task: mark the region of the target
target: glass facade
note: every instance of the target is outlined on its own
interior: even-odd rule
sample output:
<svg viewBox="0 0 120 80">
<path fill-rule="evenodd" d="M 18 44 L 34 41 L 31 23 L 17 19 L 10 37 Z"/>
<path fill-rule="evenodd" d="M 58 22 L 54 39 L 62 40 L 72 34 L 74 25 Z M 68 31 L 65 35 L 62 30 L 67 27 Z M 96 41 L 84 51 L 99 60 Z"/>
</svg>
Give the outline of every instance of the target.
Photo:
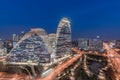
<svg viewBox="0 0 120 80">
<path fill-rule="evenodd" d="M 7 61 L 12 62 L 38 62 L 42 63 L 49 62 L 50 60 L 50 53 L 48 51 L 47 44 L 44 40 L 46 36 L 47 39 L 46 35 L 44 38 L 43 34 L 41 37 L 40 35 L 42 34 L 37 35 L 35 31 L 34 33 L 34 29 L 33 31 L 27 34 L 22 38 L 23 39 L 19 41 L 9 54 L 9 58 L 8 56 Z M 27 37 L 27 38 L 24 37 L 28 36 Z M 31 33 L 31 35 L 29 34 Z"/>
<path fill-rule="evenodd" d="M 60 22 L 57 30 L 57 36 L 56 40 L 57 38 L 56 42 L 57 40 L 56 45 L 56 53 L 58 57 L 60 57 L 66 55 L 66 54 L 70 54 L 71 50 L 71 31 L 70 22 L 67 18 L 63 18 Z"/>
</svg>

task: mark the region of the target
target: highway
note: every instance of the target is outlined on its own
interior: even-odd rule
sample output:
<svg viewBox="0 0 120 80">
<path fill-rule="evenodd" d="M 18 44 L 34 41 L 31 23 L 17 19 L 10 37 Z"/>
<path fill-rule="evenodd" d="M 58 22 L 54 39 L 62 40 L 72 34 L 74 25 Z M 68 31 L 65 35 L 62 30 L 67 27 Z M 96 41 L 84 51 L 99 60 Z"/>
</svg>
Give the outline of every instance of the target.
<svg viewBox="0 0 120 80">
<path fill-rule="evenodd" d="M 76 49 L 77 48 L 72 48 L 72 51 L 77 52 L 75 53 L 79 53 L 77 54 L 74 56 L 73 56 L 66 61 L 59 64 L 54 68 L 51 68 L 45 71 L 44 71 L 42 75 L 44 76 L 40 78 L 32 79 L 33 80 L 56 80 L 57 75 L 58 75 L 68 67 L 71 65 L 81 57 L 84 52 L 81 51 Z M 110 74 L 111 79 L 114 80 L 120 80 L 120 67 L 119 69 L 120 65 L 120 56 L 114 49 L 110 48 L 110 47 L 107 43 L 103 43 L 104 47 L 104 50 L 105 48 L 107 52 L 104 54 L 108 59 L 109 64 L 108 62 L 110 69 L 111 67 L 112 72 L 109 72 L 109 73 L 108 77 Z M 17 80 L 21 79 L 22 80 L 21 77 L 24 77 L 16 74 L 13 75 L 9 77 L 12 77 L 8 79 L 4 79 L 0 78 L 0 80 L 14 80 L 18 79 Z M 25 75 L 23 80 L 29 80 L 28 76 L 25 77 Z M 58 60 L 54 62 L 54 64 L 59 63 L 58 61 L 60 60 Z M 3 77 L 4 77 L 2 72 L 1 74 L 0 72 L 0 76 Z M 66 58 L 62 58 L 61 60 L 65 59 Z"/>
<path fill-rule="evenodd" d="M 5 61 L 6 57 L 2 57 L 4 58 L 0 58 L 0 62 L 3 62 L 4 64 L 17 65 L 24 65 L 22 66 L 26 65 L 29 65 L 38 66 L 39 63 L 31 62 L 7 62 Z M 67 55 L 63 57 L 58 59 L 55 59 L 54 62 L 48 63 L 44 64 L 46 63 L 40 63 L 40 65 L 47 67 L 53 66 L 53 65 L 57 64 L 63 60 L 67 59 L 67 58 L 71 57 L 71 55 Z"/>
<path fill-rule="evenodd" d="M 0 58 L 0 62 L 6 61 L 5 60 L 7 56 L 4 56 Z"/>
<path fill-rule="evenodd" d="M 0 72 L 0 80 L 30 80 L 30 77 L 26 75 L 22 74 L 23 75 L 17 74 L 10 74 L 8 73 Z"/>
<path fill-rule="evenodd" d="M 48 76 L 44 78 L 39 78 L 34 80 L 56 80 L 57 75 L 61 73 L 62 71 L 68 67 L 82 56 L 83 53 L 74 48 L 71 49 L 79 54 L 75 54 L 77 55 L 75 56 L 69 60 L 57 66 L 53 71 L 54 72 L 51 72 Z"/>
<path fill-rule="evenodd" d="M 111 49 L 109 45 L 107 43 L 103 43 L 104 47 L 104 49 L 108 50 L 107 51 L 106 55 L 108 59 L 109 65 L 109 66 L 111 69 L 110 73 L 109 74 L 112 79 L 113 80 L 120 80 L 120 56 L 115 50 Z M 112 71 L 112 72 L 111 73 L 111 71 Z"/>
<path fill-rule="evenodd" d="M 60 59 L 54 61 L 53 64 L 59 63 L 61 61 L 67 58 L 71 60 L 69 60 L 67 61 L 57 65 L 55 68 L 51 68 L 48 70 L 44 72 L 43 73 L 43 77 L 45 78 L 39 78 L 34 80 L 54 80 L 55 80 L 56 76 L 59 74 L 65 69 L 77 60 L 79 59 L 82 54 L 79 54 L 82 52 L 78 51 L 77 50 L 78 49 L 72 48 L 72 50 L 76 52 L 77 51 L 77 53 L 80 53 L 75 55 L 77 56 L 73 56 L 71 59 L 70 56 L 66 56 Z M 7 80 L 5 79 L 10 80 L 17 80 L 15 79 L 20 80 L 30 80 L 30 79 L 33 80 L 33 79 L 30 78 L 30 76 L 25 75 L 11 74 L 11 75 L 6 73 L 2 73 L 1 71 L 0 76 L 1 74 L 0 78 L 1 76 L 0 80 Z M 22 65 L 25 65 L 27 63 L 22 63 Z M 49 66 L 51 65 L 50 63 Z M 13 62 L 12 64 L 14 64 Z M 18 64 L 20 64 L 19 62 Z M 36 65 L 35 63 L 34 65 Z M 45 76 L 46 75 L 48 76 Z M 5 77 L 6 76 L 8 77 Z"/>
</svg>

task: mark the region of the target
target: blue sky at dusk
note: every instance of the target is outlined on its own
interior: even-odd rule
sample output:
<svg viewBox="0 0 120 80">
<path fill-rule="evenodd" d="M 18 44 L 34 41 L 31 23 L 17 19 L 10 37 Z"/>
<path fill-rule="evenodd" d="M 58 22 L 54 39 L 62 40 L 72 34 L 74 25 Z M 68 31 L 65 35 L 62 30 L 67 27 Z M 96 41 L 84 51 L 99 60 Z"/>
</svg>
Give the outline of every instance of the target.
<svg viewBox="0 0 120 80">
<path fill-rule="evenodd" d="M 98 34 L 101 38 L 102 39 L 120 39 L 120 0 L 0 0 L 0 37 L 9 37 L 14 33 L 19 33 L 22 31 L 27 31 L 31 28 L 43 28 L 49 33 L 55 33 L 57 28 L 58 24 L 62 17 L 66 17 L 70 19 L 71 23 L 72 31 L 73 38 L 84 37 L 93 38 L 97 36 Z"/>
</svg>

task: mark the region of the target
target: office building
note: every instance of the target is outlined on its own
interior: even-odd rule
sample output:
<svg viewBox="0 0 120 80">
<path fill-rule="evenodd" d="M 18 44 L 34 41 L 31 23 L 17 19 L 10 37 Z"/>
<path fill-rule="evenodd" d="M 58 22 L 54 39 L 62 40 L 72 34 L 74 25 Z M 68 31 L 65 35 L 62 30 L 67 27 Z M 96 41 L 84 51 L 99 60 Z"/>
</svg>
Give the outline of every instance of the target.
<svg viewBox="0 0 120 80">
<path fill-rule="evenodd" d="M 80 38 L 78 41 L 78 47 L 81 51 L 82 50 L 88 51 L 89 49 L 89 40 L 84 38 Z"/>
<path fill-rule="evenodd" d="M 36 29 L 32 29 L 21 38 L 21 40 L 19 40 L 19 41 L 11 51 L 9 54 L 8 58 L 7 59 L 8 62 L 30 62 L 39 63 L 37 62 L 42 63 L 49 63 L 50 61 L 50 51 L 48 47 L 49 46 L 48 43 L 49 45 L 48 40 L 48 36 L 45 30 L 40 28 L 34 28 Z"/>
<path fill-rule="evenodd" d="M 19 36 L 17 34 L 13 34 L 13 41 L 19 41 Z"/>
<path fill-rule="evenodd" d="M 66 18 L 62 18 L 62 19 L 59 24 L 57 29 L 56 38 L 56 55 L 59 57 L 61 57 L 65 55 L 69 55 L 71 52 L 72 41 L 71 38 L 71 28 L 70 21 Z"/>
<path fill-rule="evenodd" d="M 103 41 L 102 41 L 98 39 L 89 39 L 89 50 L 94 51 L 98 51 L 102 52 L 103 50 Z"/>
<path fill-rule="evenodd" d="M 4 46 L 4 41 L 2 40 L 0 40 L 0 58 L 6 55 L 7 54 L 7 50 Z"/>
</svg>

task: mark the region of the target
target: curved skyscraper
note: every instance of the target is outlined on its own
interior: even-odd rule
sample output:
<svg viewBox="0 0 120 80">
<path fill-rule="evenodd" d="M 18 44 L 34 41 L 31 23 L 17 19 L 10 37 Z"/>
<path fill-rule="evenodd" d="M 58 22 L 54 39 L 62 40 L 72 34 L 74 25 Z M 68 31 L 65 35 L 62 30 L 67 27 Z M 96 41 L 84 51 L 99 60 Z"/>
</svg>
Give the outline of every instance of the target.
<svg viewBox="0 0 120 80">
<path fill-rule="evenodd" d="M 30 31 L 24 35 L 21 39 L 11 51 L 9 54 L 8 58 L 7 59 L 8 62 L 41 62 L 39 63 L 49 62 L 50 60 L 50 51 L 48 45 L 49 47 L 49 43 L 47 39 L 48 38 L 47 34 L 45 30 L 40 28 L 35 28 L 37 29 L 31 29 L 31 31 Z"/>
<path fill-rule="evenodd" d="M 71 28 L 70 21 L 66 18 L 62 18 L 62 19 L 59 24 L 57 29 L 56 42 L 56 54 L 58 57 L 62 57 L 63 56 L 71 53 Z"/>
</svg>

